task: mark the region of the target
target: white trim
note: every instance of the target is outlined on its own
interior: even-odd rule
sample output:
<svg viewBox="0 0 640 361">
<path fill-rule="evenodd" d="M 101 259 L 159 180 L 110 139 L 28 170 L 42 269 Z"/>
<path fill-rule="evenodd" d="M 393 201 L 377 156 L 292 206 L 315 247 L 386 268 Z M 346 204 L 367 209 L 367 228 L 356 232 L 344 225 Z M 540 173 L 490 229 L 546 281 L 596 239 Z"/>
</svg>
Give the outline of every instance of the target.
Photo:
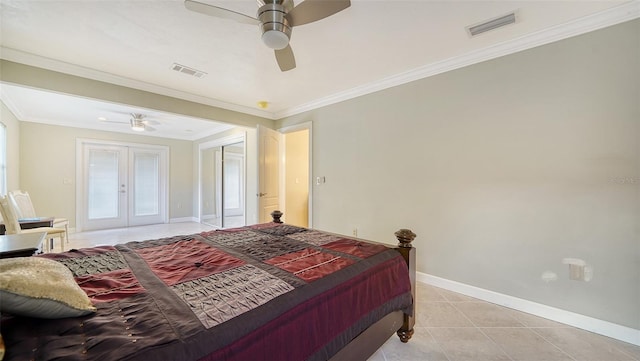
<svg viewBox="0 0 640 361">
<path fill-rule="evenodd" d="M 297 106 L 282 111 L 275 114 L 275 119 L 280 119 L 372 93 L 467 66 L 561 40 L 614 25 L 640 17 L 640 1 L 634 0 L 610 9 L 536 32 L 511 40 L 427 65 L 402 73 L 382 79 Z"/>
<path fill-rule="evenodd" d="M 175 223 L 194 222 L 199 223 L 199 219 L 196 217 L 181 217 L 179 218 L 173 218 L 169 219 L 169 223 Z"/>
<path fill-rule="evenodd" d="M 527 300 L 499 293 L 424 273 L 417 272 L 417 280 L 431 285 L 459 293 L 489 302 L 538 316 L 599 334 L 633 344 L 640 346 L 640 330 L 587 316 L 564 310 Z"/>
</svg>

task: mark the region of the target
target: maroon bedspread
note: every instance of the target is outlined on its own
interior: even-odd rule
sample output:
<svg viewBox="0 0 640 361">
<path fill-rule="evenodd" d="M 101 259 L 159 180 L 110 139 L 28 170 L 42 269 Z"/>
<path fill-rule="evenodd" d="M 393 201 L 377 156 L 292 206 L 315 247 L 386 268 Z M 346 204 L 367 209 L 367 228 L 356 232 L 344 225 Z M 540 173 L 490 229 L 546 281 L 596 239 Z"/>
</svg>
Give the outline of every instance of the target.
<svg viewBox="0 0 640 361">
<path fill-rule="evenodd" d="M 79 285 L 88 294 L 98 311 L 90 316 L 52 320 L 11 317 L 3 319 L 1 329 L 6 345 L 6 360 L 315 360 L 328 359 L 367 327 L 390 312 L 408 307 L 411 302 L 409 278 L 406 264 L 396 251 L 383 246 L 316 231 L 280 224 L 270 223 L 255 226 L 104 247 L 76 250 L 64 253 L 45 255 L 66 265 L 74 274 Z"/>
</svg>

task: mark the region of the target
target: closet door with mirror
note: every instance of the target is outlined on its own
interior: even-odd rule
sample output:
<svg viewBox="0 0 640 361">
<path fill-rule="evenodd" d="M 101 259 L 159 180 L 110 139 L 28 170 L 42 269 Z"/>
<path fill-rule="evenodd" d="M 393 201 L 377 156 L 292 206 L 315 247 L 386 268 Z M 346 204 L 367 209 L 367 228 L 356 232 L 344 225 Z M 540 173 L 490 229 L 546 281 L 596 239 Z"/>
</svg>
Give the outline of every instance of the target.
<svg viewBox="0 0 640 361">
<path fill-rule="evenodd" d="M 202 223 L 219 228 L 230 228 L 244 226 L 246 222 L 245 183 L 245 143 L 244 136 L 200 144 L 200 219 Z"/>
</svg>

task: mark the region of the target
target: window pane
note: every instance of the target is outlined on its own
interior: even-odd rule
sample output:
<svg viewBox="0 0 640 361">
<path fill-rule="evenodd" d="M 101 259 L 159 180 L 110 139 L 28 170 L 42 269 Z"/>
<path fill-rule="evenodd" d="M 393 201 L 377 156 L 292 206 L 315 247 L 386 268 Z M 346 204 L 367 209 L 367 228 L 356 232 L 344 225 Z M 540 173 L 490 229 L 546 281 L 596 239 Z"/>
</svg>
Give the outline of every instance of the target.
<svg viewBox="0 0 640 361">
<path fill-rule="evenodd" d="M 91 220 L 95 219 L 114 218 L 118 217 L 119 213 L 119 191 L 118 187 L 119 179 L 119 175 L 118 152 L 105 150 L 90 150 L 89 155 L 88 184 L 88 218 Z"/>
<path fill-rule="evenodd" d="M 135 197 L 134 202 L 134 212 L 135 216 L 140 216 L 157 215 L 159 212 L 159 155 L 147 153 L 134 153 L 134 193 Z"/>
</svg>

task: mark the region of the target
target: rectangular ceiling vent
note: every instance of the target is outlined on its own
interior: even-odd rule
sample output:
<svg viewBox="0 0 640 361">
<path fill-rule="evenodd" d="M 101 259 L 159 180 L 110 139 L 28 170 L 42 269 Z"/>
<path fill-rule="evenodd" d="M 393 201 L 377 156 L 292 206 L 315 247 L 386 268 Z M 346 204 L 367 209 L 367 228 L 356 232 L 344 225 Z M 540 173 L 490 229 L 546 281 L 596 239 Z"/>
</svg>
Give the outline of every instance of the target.
<svg viewBox="0 0 640 361">
<path fill-rule="evenodd" d="M 476 36 L 485 32 L 499 28 L 508 25 L 516 23 L 516 16 L 515 12 L 511 12 L 511 13 L 489 20 L 476 25 L 471 26 L 467 27 L 467 30 L 471 36 Z"/>
<path fill-rule="evenodd" d="M 199 78 L 203 78 L 207 73 L 180 64 L 174 63 L 173 62 L 172 69 L 172 70 L 177 71 L 181 73 L 193 76 Z"/>
</svg>

